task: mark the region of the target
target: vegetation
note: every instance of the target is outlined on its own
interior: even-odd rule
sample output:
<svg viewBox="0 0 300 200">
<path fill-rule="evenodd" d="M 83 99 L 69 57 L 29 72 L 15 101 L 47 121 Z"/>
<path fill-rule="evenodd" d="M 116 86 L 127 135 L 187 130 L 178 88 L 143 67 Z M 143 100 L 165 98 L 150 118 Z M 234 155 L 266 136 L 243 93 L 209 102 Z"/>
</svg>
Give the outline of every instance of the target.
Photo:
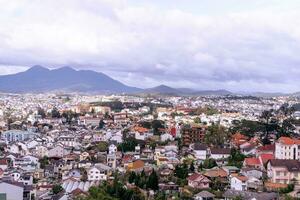
<svg viewBox="0 0 300 200">
<path fill-rule="evenodd" d="M 118 151 L 126 152 L 130 151 L 134 151 L 136 146 L 138 145 L 138 143 L 136 139 L 131 137 L 132 138 L 127 138 L 124 142 L 118 145 Z"/>
<path fill-rule="evenodd" d="M 55 194 L 57 194 L 61 192 L 62 190 L 63 192 L 63 190 L 62 186 L 58 185 L 53 185 L 52 189 L 52 193 Z"/>
<path fill-rule="evenodd" d="M 204 160 L 203 165 L 202 163 L 202 167 L 206 169 L 210 169 L 216 166 L 217 166 L 217 164 L 215 160 L 211 158 Z"/>
<path fill-rule="evenodd" d="M 228 159 L 228 166 L 235 166 L 239 168 L 241 168 L 243 164 L 243 162 L 246 156 L 244 155 L 239 151 L 235 149 L 232 149 L 231 152 L 231 154 Z"/>
<path fill-rule="evenodd" d="M 223 126 L 219 125 L 212 125 L 208 127 L 208 130 L 206 134 L 205 135 L 205 143 L 211 145 L 215 146 L 222 147 L 227 140 L 228 142 L 229 136 L 229 132 Z"/>
</svg>

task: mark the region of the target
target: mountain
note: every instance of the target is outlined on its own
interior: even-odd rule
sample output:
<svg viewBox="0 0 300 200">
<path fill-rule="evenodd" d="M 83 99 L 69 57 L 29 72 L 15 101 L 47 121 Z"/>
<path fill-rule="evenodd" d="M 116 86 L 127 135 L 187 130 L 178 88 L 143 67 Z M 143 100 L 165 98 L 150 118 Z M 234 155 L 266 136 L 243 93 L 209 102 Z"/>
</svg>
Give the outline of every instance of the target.
<svg viewBox="0 0 300 200">
<path fill-rule="evenodd" d="M 164 85 L 159 85 L 159 86 L 151 88 L 145 89 L 141 92 L 143 93 L 150 94 L 173 94 L 177 95 L 181 93 L 181 91 L 171 87 Z"/>
<path fill-rule="evenodd" d="M 183 95 L 200 96 L 207 96 L 214 95 L 219 96 L 230 95 L 234 94 L 229 91 L 225 90 L 200 90 L 200 91 L 192 89 L 186 88 L 174 88 L 164 85 L 159 85 L 159 86 L 151 88 L 145 89 L 140 93 L 147 94 L 155 94 L 174 95 L 180 95 L 185 96 Z"/>
<path fill-rule="evenodd" d="M 113 93 L 129 93 L 138 92 L 142 89 L 128 86 L 118 81 L 111 78 L 105 74 L 89 70 L 76 70 L 70 67 L 64 67 L 56 69 L 51 70 L 47 68 L 40 66 L 34 66 L 26 71 L 14 74 L 8 75 L 4 75 L 0 76 L 0 91 L 3 92 L 19 93 L 34 92 L 64 91 L 67 92 L 90 92 Z"/>
</svg>

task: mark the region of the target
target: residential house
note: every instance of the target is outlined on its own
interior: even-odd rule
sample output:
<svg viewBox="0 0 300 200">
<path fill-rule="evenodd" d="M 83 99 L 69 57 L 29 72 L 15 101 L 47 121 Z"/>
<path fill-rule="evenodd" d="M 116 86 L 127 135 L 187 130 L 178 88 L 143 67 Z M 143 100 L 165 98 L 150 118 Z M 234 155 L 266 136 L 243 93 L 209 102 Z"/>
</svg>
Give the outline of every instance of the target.
<svg viewBox="0 0 300 200">
<path fill-rule="evenodd" d="M 203 175 L 199 173 L 195 173 L 191 175 L 188 178 L 188 186 L 193 187 L 191 188 L 202 189 L 208 189 L 209 187 L 210 182 L 211 182 L 208 178 Z"/>
</svg>

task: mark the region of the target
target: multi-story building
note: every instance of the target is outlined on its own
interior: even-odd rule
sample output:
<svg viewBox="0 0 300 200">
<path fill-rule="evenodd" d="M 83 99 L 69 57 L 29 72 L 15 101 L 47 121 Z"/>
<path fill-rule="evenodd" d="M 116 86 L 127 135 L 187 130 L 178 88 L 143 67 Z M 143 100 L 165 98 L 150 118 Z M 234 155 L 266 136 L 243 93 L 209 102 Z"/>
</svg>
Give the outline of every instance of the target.
<svg viewBox="0 0 300 200">
<path fill-rule="evenodd" d="M 39 135 L 36 133 L 31 132 L 27 131 L 17 130 L 9 130 L 7 131 L 6 131 L 2 133 L 1 134 L 1 139 L 2 139 L 9 142 L 19 141 L 23 141 L 27 139 L 32 139 Z"/>
<path fill-rule="evenodd" d="M 182 130 L 183 145 L 188 146 L 193 143 L 198 142 L 204 141 L 203 140 L 207 130 L 207 127 L 203 125 L 200 125 L 198 126 L 184 127 Z"/>
<path fill-rule="evenodd" d="M 275 158 L 278 159 L 286 159 L 299 160 L 300 158 L 300 140 L 287 137 L 280 137 L 275 144 Z"/>
<path fill-rule="evenodd" d="M 267 167 L 267 174 L 271 181 L 271 182 L 276 183 L 290 184 L 295 182 L 299 183 L 300 179 L 300 161 L 296 160 L 295 160 L 274 159 L 268 162 Z"/>
</svg>

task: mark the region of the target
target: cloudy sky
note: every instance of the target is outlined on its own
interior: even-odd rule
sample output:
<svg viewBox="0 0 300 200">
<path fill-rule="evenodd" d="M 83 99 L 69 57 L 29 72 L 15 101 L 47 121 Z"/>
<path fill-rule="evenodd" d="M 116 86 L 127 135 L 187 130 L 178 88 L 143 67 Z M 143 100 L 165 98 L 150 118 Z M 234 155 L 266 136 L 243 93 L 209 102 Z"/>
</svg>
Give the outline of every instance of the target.
<svg viewBox="0 0 300 200">
<path fill-rule="evenodd" d="M 71 66 L 77 69 L 90 69 L 105 73 L 129 85 L 145 88 L 161 84 L 165 84 L 175 87 L 186 87 L 198 89 L 227 89 L 233 91 L 278 91 L 287 92 L 300 91 L 300 0 L 294 0 L 65 0 L 61 1 L 45 0 L 0 0 L 0 74 L 8 74 L 24 70 L 31 66 L 39 64 L 51 68 L 63 66 Z"/>
</svg>

